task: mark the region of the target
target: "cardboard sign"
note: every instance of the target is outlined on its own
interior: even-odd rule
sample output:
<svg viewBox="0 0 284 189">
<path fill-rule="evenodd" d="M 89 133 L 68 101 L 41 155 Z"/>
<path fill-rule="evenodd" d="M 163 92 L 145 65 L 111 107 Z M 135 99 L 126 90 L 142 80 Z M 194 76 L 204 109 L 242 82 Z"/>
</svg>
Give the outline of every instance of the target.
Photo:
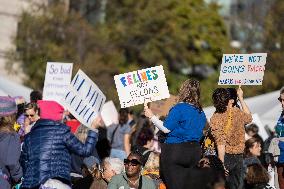
<svg viewBox="0 0 284 189">
<path fill-rule="evenodd" d="M 64 107 L 70 111 L 73 116 L 83 124 L 88 127 L 91 127 L 91 124 L 101 110 L 106 98 L 105 96 L 95 83 L 82 71 L 80 69 L 73 79 L 67 90 L 61 103 Z"/>
<path fill-rule="evenodd" d="M 70 83 L 71 79 L 73 64 L 71 63 L 66 63 L 48 62 L 46 68 L 45 80 L 44 84 L 43 93 L 43 100 L 50 100 L 55 101 L 59 103 L 60 101 L 64 96 L 65 92 L 68 87 Z"/>
<path fill-rule="evenodd" d="M 170 95 L 170 98 L 163 100 L 152 102 L 150 104 L 150 108 L 155 115 L 162 116 L 167 116 L 172 106 L 176 104 L 178 97 L 173 95 Z"/>
<path fill-rule="evenodd" d="M 114 78 L 119 98 L 121 106 L 121 108 L 130 107 L 135 105 L 142 104 L 145 102 L 150 102 L 159 100 L 167 98 L 170 96 L 165 76 L 164 71 L 162 66 L 158 66 L 127 73 L 114 76 Z"/>
<path fill-rule="evenodd" d="M 220 73 L 219 82 L 218 80 L 218 85 L 262 85 L 262 84 L 265 68 L 267 53 L 257 53 L 253 54 L 224 54 L 222 59 L 222 63 Z"/>
<path fill-rule="evenodd" d="M 102 119 L 107 127 L 113 124 L 117 124 L 118 122 L 118 117 L 119 115 L 115 106 L 113 102 L 114 101 L 109 101 L 105 103 L 102 108 L 101 115 Z"/>
</svg>

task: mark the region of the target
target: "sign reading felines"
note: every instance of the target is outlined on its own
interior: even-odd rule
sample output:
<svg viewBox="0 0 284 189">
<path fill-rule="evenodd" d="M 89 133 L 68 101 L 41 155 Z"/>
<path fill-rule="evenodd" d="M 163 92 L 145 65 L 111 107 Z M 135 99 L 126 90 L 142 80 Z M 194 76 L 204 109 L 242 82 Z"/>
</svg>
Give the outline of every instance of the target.
<svg viewBox="0 0 284 189">
<path fill-rule="evenodd" d="M 218 84 L 219 85 L 262 85 L 263 78 L 264 74 L 267 55 L 267 53 L 256 53 L 252 54 L 224 54 L 222 59 L 222 63 L 220 73 Z"/>
<path fill-rule="evenodd" d="M 64 107 L 70 111 L 72 115 L 76 117 L 81 123 L 91 128 L 91 124 L 101 110 L 106 98 L 105 96 L 95 83 L 81 70 L 80 69 L 73 79 L 67 90 L 61 103 Z"/>
<path fill-rule="evenodd" d="M 45 80 L 44 84 L 43 93 L 43 100 L 50 100 L 55 101 L 59 103 L 62 98 L 63 98 L 64 94 L 70 83 L 71 79 L 73 64 L 74 63 L 64 63 L 52 62 L 48 62 L 46 68 Z"/>
<path fill-rule="evenodd" d="M 135 105 L 142 104 L 145 102 L 150 102 L 159 100 L 171 97 L 170 96 L 165 76 L 164 71 L 162 66 L 153 67 L 136 71 L 131 72 L 118 75 L 114 76 L 114 78 L 119 98 L 121 106 L 121 108 L 130 107 Z"/>
</svg>

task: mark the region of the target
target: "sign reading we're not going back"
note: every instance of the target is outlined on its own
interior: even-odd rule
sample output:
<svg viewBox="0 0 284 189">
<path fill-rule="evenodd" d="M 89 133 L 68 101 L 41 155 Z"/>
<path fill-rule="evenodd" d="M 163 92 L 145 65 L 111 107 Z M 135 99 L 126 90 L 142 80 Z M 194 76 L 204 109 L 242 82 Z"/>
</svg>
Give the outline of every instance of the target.
<svg viewBox="0 0 284 189">
<path fill-rule="evenodd" d="M 224 54 L 222 59 L 222 63 L 220 73 L 218 84 L 219 85 L 262 85 L 263 78 L 264 74 L 267 55 L 267 53 L 256 53 L 252 54 Z"/>
</svg>

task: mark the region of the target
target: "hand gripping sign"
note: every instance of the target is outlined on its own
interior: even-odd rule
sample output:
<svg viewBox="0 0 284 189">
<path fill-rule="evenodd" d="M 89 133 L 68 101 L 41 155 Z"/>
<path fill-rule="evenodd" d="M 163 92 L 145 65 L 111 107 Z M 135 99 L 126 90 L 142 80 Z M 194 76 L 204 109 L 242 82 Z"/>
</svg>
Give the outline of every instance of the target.
<svg viewBox="0 0 284 189">
<path fill-rule="evenodd" d="M 136 71 L 126 73 L 114 76 L 114 78 L 119 98 L 121 106 L 121 108 L 130 107 L 135 105 L 142 104 L 145 102 L 150 102 L 159 100 L 171 97 L 170 96 L 165 76 L 164 71 L 162 66 L 153 67 Z"/>
</svg>

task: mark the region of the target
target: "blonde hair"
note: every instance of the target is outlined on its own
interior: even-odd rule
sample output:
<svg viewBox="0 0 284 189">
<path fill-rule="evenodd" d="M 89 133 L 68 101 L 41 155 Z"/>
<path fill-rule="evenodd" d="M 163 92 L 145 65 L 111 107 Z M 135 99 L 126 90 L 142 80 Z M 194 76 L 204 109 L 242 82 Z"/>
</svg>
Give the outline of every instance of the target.
<svg viewBox="0 0 284 189">
<path fill-rule="evenodd" d="M 2 117 L 0 119 L 0 131 L 5 132 L 15 132 L 15 130 L 13 128 L 14 124 L 16 121 L 16 114 L 13 114 L 8 116 Z"/>
<path fill-rule="evenodd" d="M 180 102 L 184 102 L 192 104 L 198 108 L 198 109 L 202 110 L 202 108 L 200 102 L 200 82 L 194 79 L 187 79 L 182 85 L 179 91 L 179 97 L 178 101 Z"/>
</svg>

